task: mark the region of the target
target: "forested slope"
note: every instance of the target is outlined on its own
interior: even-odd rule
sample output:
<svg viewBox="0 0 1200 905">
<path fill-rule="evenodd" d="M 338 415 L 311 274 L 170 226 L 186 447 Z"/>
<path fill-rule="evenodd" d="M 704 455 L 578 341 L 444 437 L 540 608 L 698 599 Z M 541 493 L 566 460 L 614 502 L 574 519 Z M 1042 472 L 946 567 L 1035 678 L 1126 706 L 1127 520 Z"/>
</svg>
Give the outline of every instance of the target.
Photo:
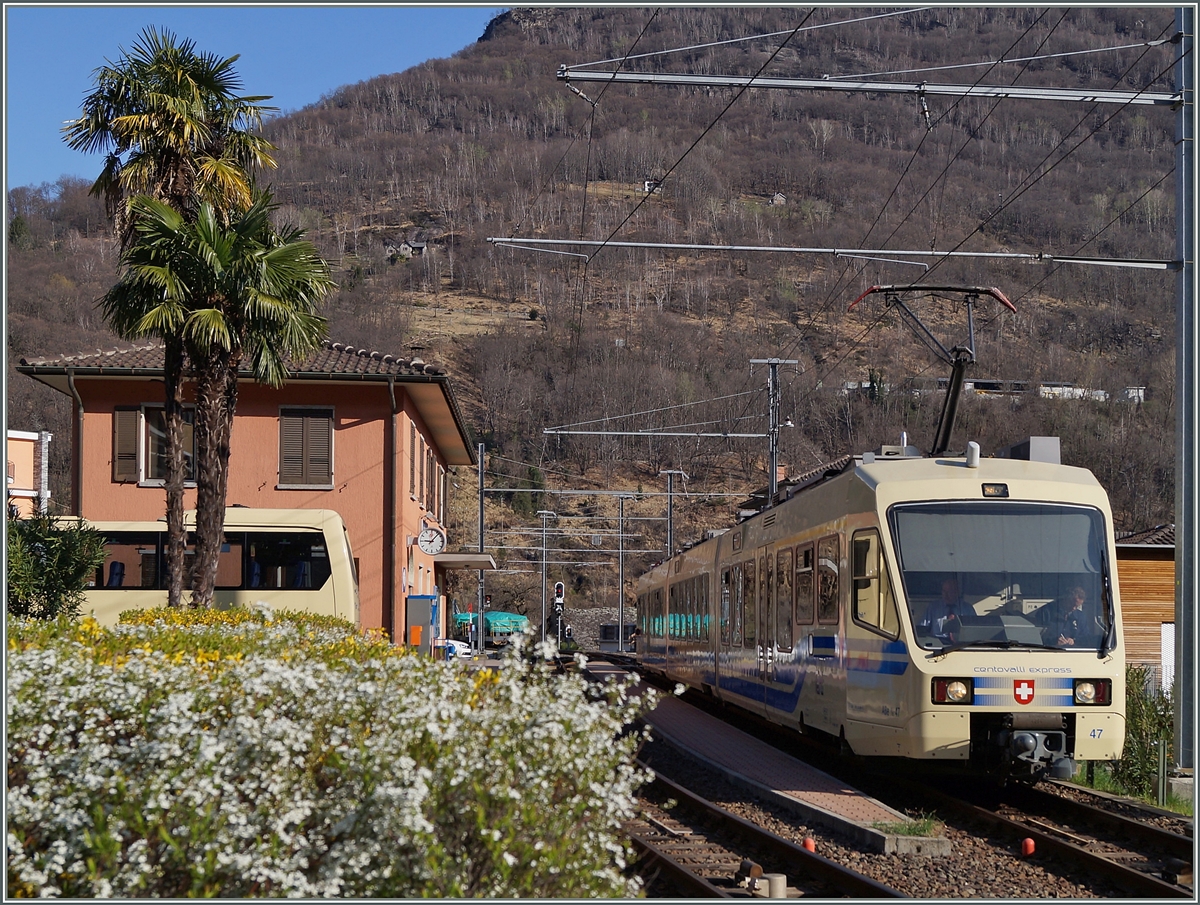
<svg viewBox="0 0 1200 905">
<path fill-rule="evenodd" d="M 1016 304 L 1016 315 L 985 301 L 977 316 L 977 378 L 1075 384 L 1109 392 L 1108 402 L 1051 400 L 1028 395 L 965 398 L 953 447 L 975 438 L 986 452 L 1031 434 L 1059 434 L 1066 462 L 1091 467 L 1109 490 L 1122 528 L 1135 530 L 1173 519 L 1174 276 L 1168 272 L 974 257 L 923 267 L 886 256 L 594 247 L 592 258 L 500 247 L 488 238 L 583 239 L 765 247 L 960 251 L 1160 259 L 1174 257 L 1173 114 L 1161 107 L 855 93 L 580 84 L 581 98 L 555 77 L 559 65 L 612 60 L 601 69 L 950 83 L 1170 92 L 1172 9 L 936 8 L 908 13 L 839 7 L 828 9 L 634 8 L 514 10 L 494 20 L 480 40 L 453 57 L 331 91 L 321 102 L 268 124 L 281 166 L 269 174 L 284 219 L 305 226 L 334 267 L 341 287 L 329 309 L 333 339 L 391 353 L 415 350 L 448 363 L 497 483 L 663 490 L 665 469 L 687 471 L 690 499 L 676 501 L 679 540 L 733 519 L 735 497 L 701 499 L 703 491 L 742 493 L 765 483 L 765 440 L 544 435 L 545 427 L 581 424 L 624 431 L 657 428 L 752 433 L 766 429 L 766 369 L 749 361 L 774 357 L 799 361 L 782 372 L 781 464 L 797 474 L 836 456 L 897 442 L 901 431 L 928 448 L 941 403 L 933 382 L 949 371 L 879 300 L 849 303 L 871 284 L 995 285 Z M 10 427 L 54 430 L 58 475 L 65 476 L 68 401 L 10 372 L 15 359 L 114 345 L 92 306 L 116 276 L 114 250 L 101 207 L 78 181 L 11 191 L 8 288 Z M 489 527 L 518 526 L 545 505 L 563 514 L 616 516 L 611 499 L 508 494 L 509 509 L 489 511 Z M 947 347 L 966 339 L 964 309 L 949 298 L 926 298 L 915 309 Z M 466 495 L 452 530 L 466 544 L 474 540 L 473 502 Z M 651 497 L 632 508 L 646 516 L 662 514 L 663 499 Z M 582 570 L 576 586 L 601 596 L 603 582 Z M 646 547 L 663 545 L 662 523 L 646 522 Z M 878 391 L 845 395 L 846 381 L 873 382 Z M 1130 386 L 1147 388 L 1141 405 L 1121 401 Z"/>
</svg>

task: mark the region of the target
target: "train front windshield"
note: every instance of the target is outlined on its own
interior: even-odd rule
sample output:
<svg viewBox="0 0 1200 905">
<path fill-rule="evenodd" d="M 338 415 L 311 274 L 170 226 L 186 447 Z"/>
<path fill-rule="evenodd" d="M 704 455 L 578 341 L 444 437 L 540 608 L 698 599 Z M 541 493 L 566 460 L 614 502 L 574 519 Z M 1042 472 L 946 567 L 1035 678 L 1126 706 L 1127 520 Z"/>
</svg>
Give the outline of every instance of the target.
<svg viewBox="0 0 1200 905">
<path fill-rule="evenodd" d="M 1113 603 L 1108 589 L 1104 519 L 1097 509 L 1079 506 L 1007 502 L 951 501 L 896 505 L 889 512 L 907 604 L 919 647 L 929 650 L 1014 647 L 1056 650 L 1107 651 L 1113 647 Z"/>
</svg>

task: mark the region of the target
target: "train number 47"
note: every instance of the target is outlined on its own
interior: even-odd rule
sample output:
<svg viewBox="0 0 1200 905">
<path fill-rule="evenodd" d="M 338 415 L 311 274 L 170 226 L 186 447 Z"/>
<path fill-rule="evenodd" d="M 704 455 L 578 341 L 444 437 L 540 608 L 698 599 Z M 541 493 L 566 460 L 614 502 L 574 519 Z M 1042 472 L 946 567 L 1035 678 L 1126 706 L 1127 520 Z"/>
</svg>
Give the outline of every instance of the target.
<svg viewBox="0 0 1200 905">
<path fill-rule="evenodd" d="M 1089 732 L 1090 737 L 1097 739 L 1101 738 L 1104 730 L 1101 728 L 1094 728 Z"/>
</svg>

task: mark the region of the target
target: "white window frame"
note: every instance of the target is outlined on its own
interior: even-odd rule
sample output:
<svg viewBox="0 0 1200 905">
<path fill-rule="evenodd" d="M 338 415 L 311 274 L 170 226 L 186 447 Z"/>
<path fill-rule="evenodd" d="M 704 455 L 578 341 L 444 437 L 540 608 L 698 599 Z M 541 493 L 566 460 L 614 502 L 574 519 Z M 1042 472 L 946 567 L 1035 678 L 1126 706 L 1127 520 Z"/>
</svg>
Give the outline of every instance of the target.
<svg viewBox="0 0 1200 905">
<path fill-rule="evenodd" d="M 149 408 L 162 411 L 165 420 L 165 403 L 141 403 L 138 408 L 137 429 L 137 487 L 164 487 L 167 479 L 147 477 L 149 434 L 146 413 Z M 195 470 L 195 439 L 194 435 L 195 423 L 195 404 L 186 404 L 181 407 L 186 412 L 191 412 L 193 417 L 193 434 L 192 451 L 193 473 Z M 195 488 L 197 484 L 195 478 L 184 480 L 184 488 Z"/>
</svg>

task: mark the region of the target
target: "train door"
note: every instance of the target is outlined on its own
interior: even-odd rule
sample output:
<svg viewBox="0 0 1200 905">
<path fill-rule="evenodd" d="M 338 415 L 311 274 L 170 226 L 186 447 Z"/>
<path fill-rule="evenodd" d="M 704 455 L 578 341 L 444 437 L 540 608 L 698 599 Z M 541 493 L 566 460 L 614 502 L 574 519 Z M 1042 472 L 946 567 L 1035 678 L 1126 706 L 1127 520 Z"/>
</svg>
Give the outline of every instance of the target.
<svg viewBox="0 0 1200 905">
<path fill-rule="evenodd" d="M 798 723 L 796 715 L 799 679 L 796 662 L 794 618 L 795 549 L 775 549 L 773 558 L 774 566 L 771 584 L 769 622 L 767 626 L 771 645 L 769 666 L 765 678 L 765 706 L 775 719 L 790 723 L 794 720 Z"/>
<path fill-rule="evenodd" d="M 731 651 L 730 665 L 733 691 L 744 699 L 744 704 L 748 709 L 759 710 L 762 704 L 761 655 L 759 644 L 760 610 L 759 573 L 757 559 L 751 558 L 741 563 L 741 610 L 740 614 L 741 644 Z"/>
<path fill-rule="evenodd" d="M 793 630 L 795 638 L 795 649 L 793 657 L 798 685 L 798 709 L 804 714 L 814 712 L 819 700 L 815 697 L 813 683 L 807 680 L 814 663 L 811 657 L 816 608 L 816 548 L 814 543 L 809 542 L 796 547 L 794 553 L 794 574 L 793 581 L 794 611 Z"/>
<path fill-rule="evenodd" d="M 757 569 L 758 581 L 756 597 L 758 603 L 757 612 L 756 679 L 759 691 L 758 701 L 765 705 L 766 701 L 765 691 L 773 679 L 774 660 L 773 619 L 774 554 L 772 546 L 759 547 L 757 555 Z"/>
<path fill-rule="evenodd" d="M 808 629 L 808 657 L 806 667 L 805 683 L 811 705 L 805 707 L 805 719 L 812 725 L 836 736 L 840 731 L 844 710 L 844 687 L 839 687 L 840 554 L 840 536 L 833 534 L 819 539 L 816 544 L 815 581 L 816 620 Z"/>
<path fill-rule="evenodd" d="M 908 684 L 901 679 L 907 669 L 907 650 L 900 638 L 899 615 L 878 530 L 871 528 L 853 532 L 850 553 L 850 609 L 846 621 L 846 739 L 857 754 L 899 755 L 901 751 L 903 722 L 913 714 L 905 693 Z"/>
</svg>

